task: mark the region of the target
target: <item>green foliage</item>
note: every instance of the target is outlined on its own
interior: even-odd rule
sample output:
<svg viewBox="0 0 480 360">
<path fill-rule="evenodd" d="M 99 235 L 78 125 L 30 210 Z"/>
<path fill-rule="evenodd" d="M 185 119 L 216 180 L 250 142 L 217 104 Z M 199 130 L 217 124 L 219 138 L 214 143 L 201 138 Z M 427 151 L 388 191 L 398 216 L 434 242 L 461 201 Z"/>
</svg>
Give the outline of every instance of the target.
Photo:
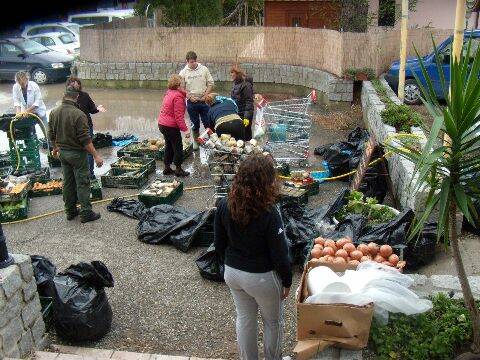
<svg viewBox="0 0 480 360">
<path fill-rule="evenodd" d="M 376 224 L 388 222 L 396 217 L 396 214 L 389 208 L 384 205 L 378 204 L 378 201 L 374 198 L 368 197 L 364 197 L 363 193 L 356 191 L 351 191 L 348 197 L 347 196 L 348 203 L 342 207 L 335 217 L 340 221 L 344 220 L 348 214 L 357 214 L 365 216 L 367 219 L 369 224 Z"/>
<path fill-rule="evenodd" d="M 370 345 L 373 346 L 379 360 L 405 359 L 414 360 L 448 360 L 453 359 L 460 349 L 472 340 L 472 322 L 468 311 L 464 305 L 463 301 L 450 299 L 442 293 L 432 299 L 433 309 L 429 312 L 413 316 L 409 316 L 401 314 L 391 314 L 388 325 L 382 326 L 373 321 L 370 336 Z M 480 304 L 478 301 L 476 306 L 480 308 Z"/>
<path fill-rule="evenodd" d="M 375 79 L 375 73 L 373 69 L 365 67 L 366 68 L 348 68 L 344 73 L 344 77 L 354 80 L 356 79 L 358 75 L 363 74 L 367 77 L 367 80 L 371 80 Z"/>
<path fill-rule="evenodd" d="M 384 123 L 389 125 L 395 127 L 397 131 L 406 132 L 410 132 L 410 126 L 417 126 L 421 125 L 423 120 L 420 114 L 414 111 L 410 106 L 403 104 L 399 105 L 394 103 L 390 101 L 387 104 L 386 109 L 381 112 L 382 119 Z"/>
<path fill-rule="evenodd" d="M 368 8 L 369 4 L 369 0 L 341 0 L 340 28 L 346 32 L 366 32 L 369 24 Z"/>
</svg>

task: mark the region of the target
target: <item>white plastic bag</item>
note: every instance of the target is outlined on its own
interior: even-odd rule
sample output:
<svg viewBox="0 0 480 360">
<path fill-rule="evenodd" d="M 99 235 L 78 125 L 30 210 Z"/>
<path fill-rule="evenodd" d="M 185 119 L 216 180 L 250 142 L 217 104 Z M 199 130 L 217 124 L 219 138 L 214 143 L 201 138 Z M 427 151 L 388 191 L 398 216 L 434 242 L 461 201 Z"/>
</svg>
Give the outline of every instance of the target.
<svg viewBox="0 0 480 360">
<path fill-rule="evenodd" d="M 254 129 L 253 139 L 261 140 L 265 134 L 266 128 L 265 130 L 266 126 L 265 121 L 263 115 L 263 110 L 264 108 L 267 104 L 266 100 L 261 97 L 261 95 L 258 95 L 258 103 L 256 100 L 256 109 L 254 123 L 255 126 Z"/>
</svg>

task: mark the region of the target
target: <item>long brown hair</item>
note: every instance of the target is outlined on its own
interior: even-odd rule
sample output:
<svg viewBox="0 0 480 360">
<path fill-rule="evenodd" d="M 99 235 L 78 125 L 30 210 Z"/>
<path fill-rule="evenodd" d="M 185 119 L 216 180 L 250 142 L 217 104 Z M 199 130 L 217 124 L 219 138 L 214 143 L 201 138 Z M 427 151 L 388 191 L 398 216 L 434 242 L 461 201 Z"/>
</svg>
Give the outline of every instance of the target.
<svg viewBox="0 0 480 360">
<path fill-rule="evenodd" d="M 228 208 L 233 221 L 243 227 L 249 224 L 252 219 L 255 218 L 272 206 L 277 199 L 279 188 L 273 161 L 270 157 L 263 155 L 252 155 L 242 162 L 234 179 L 228 198 Z"/>
</svg>

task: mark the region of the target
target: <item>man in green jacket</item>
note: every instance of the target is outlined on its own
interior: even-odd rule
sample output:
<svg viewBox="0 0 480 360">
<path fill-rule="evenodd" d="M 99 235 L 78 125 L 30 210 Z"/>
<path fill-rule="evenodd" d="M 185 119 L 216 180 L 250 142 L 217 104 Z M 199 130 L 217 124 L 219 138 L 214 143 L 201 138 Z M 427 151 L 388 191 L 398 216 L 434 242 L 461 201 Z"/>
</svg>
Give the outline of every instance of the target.
<svg viewBox="0 0 480 360">
<path fill-rule="evenodd" d="M 80 218 L 82 223 L 96 220 L 100 218 L 100 214 L 93 212 L 90 200 L 90 177 L 87 153 L 91 154 L 98 168 L 103 165 L 103 160 L 97 153 L 94 147 L 90 136 L 87 117 L 79 108 L 76 102 L 79 94 L 78 90 L 72 87 L 67 87 L 61 105 L 51 111 L 49 118 L 49 138 L 54 147 L 53 152 L 54 156 L 59 156 L 61 162 L 63 174 L 63 198 L 65 206 L 65 211 L 67 215 L 67 220 L 73 220 L 80 212 Z M 80 203 L 80 211 L 76 208 L 77 201 Z"/>
</svg>

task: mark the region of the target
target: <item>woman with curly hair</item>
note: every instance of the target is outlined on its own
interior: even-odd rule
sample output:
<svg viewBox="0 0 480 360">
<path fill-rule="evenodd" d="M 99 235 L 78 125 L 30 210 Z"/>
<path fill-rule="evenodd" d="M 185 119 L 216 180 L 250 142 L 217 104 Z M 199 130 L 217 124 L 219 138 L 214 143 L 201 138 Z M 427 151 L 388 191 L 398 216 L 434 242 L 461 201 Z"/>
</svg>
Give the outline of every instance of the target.
<svg viewBox="0 0 480 360">
<path fill-rule="evenodd" d="M 287 243 L 280 214 L 275 204 L 278 193 L 278 185 L 273 160 L 263 155 L 255 155 L 248 158 L 241 164 L 233 182 L 228 198 L 223 199 L 218 203 L 215 219 L 215 244 L 216 250 L 225 263 L 225 271 L 224 278 L 231 291 L 237 312 L 236 328 L 239 357 L 246 360 L 258 360 L 257 338 L 258 334 L 257 314 L 259 308 L 264 325 L 264 359 L 275 360 L 282 359 L 281 355 L 283 331 L 283 302 L 288 296 L 292 280 L 292 274 Z"/>
</svg>

